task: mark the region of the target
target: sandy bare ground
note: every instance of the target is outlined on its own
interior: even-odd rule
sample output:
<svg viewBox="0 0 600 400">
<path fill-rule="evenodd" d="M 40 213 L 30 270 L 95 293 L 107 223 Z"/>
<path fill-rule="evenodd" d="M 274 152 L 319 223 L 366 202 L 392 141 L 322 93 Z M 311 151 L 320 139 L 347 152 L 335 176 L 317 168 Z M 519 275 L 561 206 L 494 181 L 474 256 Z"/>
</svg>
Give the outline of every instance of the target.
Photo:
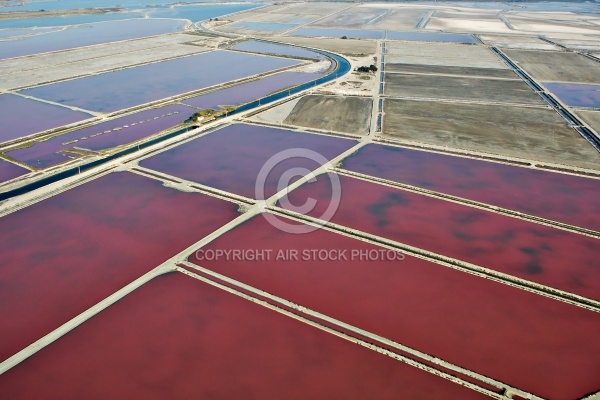
<svg viewBox="0 0 600 400">
<path fill-rule="evenodd" d="M 294 108 L 300 98 L 296 98 L 289 101 L 285 103 L 280 105 L 266 110 L 249 118 L 250 121 L 263 122 L 269 124 L 282 124 L 283 122 L 291 112 Z"/>
<path fill-rule="evenodd" d="M 396 100 L 386 99 L 384 103 L 383 133 L 389 135 L 417 142 L 494 154 L 504 155 L 543 162 L 563 164 L 600 170 L 600 155 L 590 144 L 573 129 L 568 127 L 562 118 L 554 110 L 521 107 L 472 104 L 458 104 L 438 102 Z"/>
<path fill-rule="evenodd" d="M 412 9 L 413 8 L 405 8 L 399 9 L 391 7 L 393 8 L 388 9 L 386 14 L 376 20 L 369 23 L 362 28 L 367 29 L 382 29 L 389 30 L 410 31 L 415 29 L 417 25 L 429 12 L 429 10 L 421 7 Z"/>
<path fill-rule="evenodd" d="M 373 20 L 385 14 L 385 10 L 374 8 L 360 7 L 362 8 L 353 8 L 340 12 L 321 20 L 316 23 L 312 24 L 313 26 L 328 27 L 359 28 Z"/>
</svg>

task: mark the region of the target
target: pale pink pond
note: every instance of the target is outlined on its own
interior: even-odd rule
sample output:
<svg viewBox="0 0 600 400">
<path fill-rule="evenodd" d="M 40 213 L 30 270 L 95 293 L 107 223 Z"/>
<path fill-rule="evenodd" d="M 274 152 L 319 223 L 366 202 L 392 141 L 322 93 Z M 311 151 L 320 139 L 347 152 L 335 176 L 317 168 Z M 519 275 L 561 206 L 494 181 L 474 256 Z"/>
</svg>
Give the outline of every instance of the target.
<svg viewBox="0 0 600 400">
<path fill-rule="evenodd" d="M 0 143 L 48 130 L 91 118 L 90 114 L 72 110 L 67 108 L 38 101 L 11 94 L 0 94 Z"/>
</svg>

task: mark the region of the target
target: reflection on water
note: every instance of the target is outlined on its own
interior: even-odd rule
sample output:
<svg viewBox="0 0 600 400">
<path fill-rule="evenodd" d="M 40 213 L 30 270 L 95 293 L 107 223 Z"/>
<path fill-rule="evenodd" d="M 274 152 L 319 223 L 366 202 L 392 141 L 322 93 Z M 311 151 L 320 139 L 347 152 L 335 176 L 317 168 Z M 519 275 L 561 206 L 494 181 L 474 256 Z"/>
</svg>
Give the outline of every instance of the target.
<svg viewBox="0 0 600 400">
<path fill-rule="evenodd" d="M 345 36 L 349 38 L 383 39 L 385 35 L 385 31 L 373 30 L 364 30 L 342 29 L 316 28 L 301 28 L 291 33 L 291 36 L 306 36 L 341 37 Z"/>
</svg>

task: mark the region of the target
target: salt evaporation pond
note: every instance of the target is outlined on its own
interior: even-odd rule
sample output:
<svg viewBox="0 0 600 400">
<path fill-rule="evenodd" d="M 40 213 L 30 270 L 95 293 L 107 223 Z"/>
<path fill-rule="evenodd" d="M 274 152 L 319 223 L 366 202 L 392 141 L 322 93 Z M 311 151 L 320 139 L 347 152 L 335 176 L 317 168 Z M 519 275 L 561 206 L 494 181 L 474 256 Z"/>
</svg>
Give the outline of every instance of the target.
<svg viewBox="0 0 600 400">
<path fill-rule="evenodd" d="M 91 118 L 91 115 L 83 112 L 73 110 L 63 107 L 38 101 L 12 94 L 0 94 L 0 143 L 16 139 L 25 136 L 55 128 Z"/>
<path fill-rule="evenodd" d="M 417 41 L 442 42 L 474 44 L 479 43 L 472 35 L 468 34 L 441 33 L 435 32 L 413 32 L 391 31 L 386 31 L 386 39 L 396 40 Z"/>
<path fill-rule="evenodd" d="M 227 51 L 214 51 L 155 63 L 42 86 L 22 91 L 22 93 L 63 104 L 73 105 L 85 109 L 101 112 L 111 112 L 150 102 L 265 72 L 301 64 L 296 60 Z"/>
<path fill-rule="evenodd" d="M 159 8 L 150 10 L 149 13 L 150 17 L 155 18 L 178 18 L 185 19 L 196 22 L 229 14 L 240 12 L 258 7 L 260 5 L 253 3 L 247 3 L 243 4 L 215 4 L 193 5 L 174 5 L 168 8 Z"/>
<path fill-rule="evenodd" d="M 198 193 L 186 193 L 163 186 L 161 182 L 127 172 L 119 172 L 107 175 L 0 218 L 0 242 L 4 246 L 0 256 L 0 285 L 4 288 L 0 292 L 0 336 L 0 360 L 6 359 L 139 277 L 237 216 L 237 205 Z"/>
<path fill-rule="evenodd" d="M 0 29 L 11 28 L 47 27 L 53 27 L 69 25 L 87 24 L 97 22 L 121 20 L 126 19 L 141 18 L 144 16 L 140 13 L 118 12 L 109 12 L 111 13 L 97 14 L 89 14 L 73 15 L 57 16 L 33 18 L 12 19 L 6 20 L 0 20 Z"/>
<path fill-rule="evenodd" d="M 2 183 L 23 175 L 29 172 L 29 170 L 20 166 L 11 163 L 4 160 L 0 159 L 0 183 Z"/>
<path fill-rule="evenodd" d="M 133 19 L 127 20 L 110 21 L 71 26 L 57 31 L 50 31 L 40 35 L 26 37 L 22 36 L 11 40 L 0 41 L 0 59 L 31 55 L 39 53 L 50 52 L 117 41 L 133 39 L 183 31 L 187 22 L 183 20 L 167 19 Z M 30 28 L 36 33 L 35 28 Z"/>
<path fill-rule="evenodd" d="M 255 40 L 253 41 L 247 41 L 236 45 L 231 48 L 234 50 L 238 50 L 258 53 L 279 55 L 282 56 L 288 56 L 319 60 L 327 59 L 327 57 L 317 52 L 302 48 L 293 46 L 289 46 Z"/>
<path fill-rule="evenodd" d="M 385 32 L 376 30 L 363 30 L 343 29 L 321 28 L 301 28 L 291 33 L 290 36 L 301 36 L 324 37 L 341 37 L 345 36 L 349 38 L 379 39 L 383 39 L 385 36 Z"/>
<path fill-rule="evenodd" d="M 282 151 L 290 149 L 306 149 L 318 152 L 327 159 L 333 158 L 356 144 L 353 140 L 296 132 L 290 130 L 243 124 L 234 124 L 153 156 L 140 162 L 140 166 L 254 199 L 257 178 L 264 164 L 273 156 Z M 275 166 L 265 179 L 265 189 L 266 197 L 275 194 L 279 180 L 283 173 L 292 168 L 304 168 L 310 171 L 321 166 L 318 162 L 304 156 L 300 150 L 297 155 L 286 159 Z"/>
<path fill-rule="evenodd" d="M 261 215 L 231 230 L 189 256 L 189 261 L 260 290 L 309 309 L 484 375 L 531 392 L 544 398 L 580 398 L 598 389 L 597 372 L 600 368 L 598 332 L 600 328 L 599 313 L 411 256 L 400 259 L 389 256 L 387 250 L 368 243 L 322 229 L 303 234 L 286 233 L 273 226 Z M 209 257 L 210 252 L 236 250 L 243 254 L 249 250 L 270 248 L 271 256 L 258 260 Z M 371 188 L 366 187 L 359 193 L 347 191 L 344 195 L 369 196 Z M 390 218 L 390 224 L 404 224 L 399 220 Z M 346 327 L 336 326 L 336 330 L 349 332 Z M 310 256 L 315 251 L 329 254 Z M 356 220 L 365 216 L 358 210 Z M 289 255 L 277 260 L 277 254 Z M 291 255 L 294 250 L 298 256 L 295 260 Z"/>
<path fill-rule="evenodd" d="M 569 106 L 578 107 L 600 108 L 600 85 L 588 84 L 567 83 L 549 82 L 543 82 L 544 85 L 564 103 Z"/>
<path fill-rule="evenodd" d="M 270 32 L 285 31 L 293 28 L 297 25 L 293 24 L 275 23 L 261 22 L 239 21 L 227 25 L 226 27 L 233 27 L 252 30 L 259 31 L 266 31 Z"/>
<path fill-rule="evenodd" d="M 154 279 L 78 327 L 68 334 L 0 376 L 0 390 L 12 399 L 32 399 L 43 393 L 52 398 L 69 399 L 79 398 L 81 393 L 92 393 L 101 398 L 141 398 L 146 399 L 187 398 L 240 398 L 258 400 L 278 398 L 295 399 L 324 398 L 364 399 L 368 397 L 380 399 L 397 399 L 398 392 L 410 398 L 458 398 L 467 400 L 486 399 L 484 395 L 346 340 L 175 271 Z"/>
<path fill-rule="evenodd" d="M 219 108 L 222 106 L 235 106 L 247 103 L 285 89 L 312 81 L 320 78 L 324 75 L 316 73 L 307 73 L 290 71 L 286 71 L 246 83 L 183 100 L 182 103 L 203 109 L 210 108 Z"/>
<path fill-rule="evenodd" d="M 11 151 L 6 154 L 19 161 L 37 168 L 44 168 L 70 160 L 65 154 L 58 151 L 71 149 L 75 147 L 99 151 L 135 141 L 149 136 L 182 123 L 193 114 L 194 110 L 189 107 L 181 105 L 171 105 L 167 106 L 138 112 L 80 129 L 39 142 L 35 142 L 32 146 Z"/>
</svg>

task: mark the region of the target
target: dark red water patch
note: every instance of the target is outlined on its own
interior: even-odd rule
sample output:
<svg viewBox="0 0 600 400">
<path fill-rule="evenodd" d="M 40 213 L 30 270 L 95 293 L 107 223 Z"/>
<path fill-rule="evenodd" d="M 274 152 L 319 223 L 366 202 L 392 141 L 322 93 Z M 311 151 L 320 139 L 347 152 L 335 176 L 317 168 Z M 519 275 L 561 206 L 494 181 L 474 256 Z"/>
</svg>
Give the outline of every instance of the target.
<svg viewBox="0 0 600 400">
<path fill-rule="evenodd" d="M 597 200 L 600 196 L 600 180 L 526 168 L 416 150 L 371 144 L 364 147 L 354 155 L 344 160 L 344 168 L 365 174 L 489 204 L 565 223 L 600 231 L 600 204 Z"/>
<path fill-rule="evenodd" d="M 93 150 L 103 150 L 139 140 L 180 124 L 194 113 L 194 109 L 186 106 L 176 104 L 135 113 L 80 129 L 36 143 L 29 147 L 16 150 L 6 153 L 17 160 L 38 168 L 44 168 L 70 160 L 60 151 L 71 149 L 75 147 Z"/>
<path fill-rule="evenodd" d="M 298 235 L 284 233 L 273 227 L 262 217 L 257 217 L 232 230 L 190 256 L 189 261 L 295 303 L 498 380 L 541 396 L 556 399 L 572 399 L 600 389 L 600 359 L 596 356 L 600 350 L 597 334 L 600 330 L 600 314 L 410 256 L 392 261 L 390 255 L 379 256 L 381 248 L 367 243 L 320 229 L 311 233 Z M 270 250 L 270 256 L 254 261 L 248 259 L 262 250 Z M 246 260 L 233 257 L 234 250 L 242 253 Z M 220 250 L 224 255 L 217 259 L 210 256 Z M 346 259 L 335 260 L 345 250 Z"/>
<path fill-rule="evenodd" d="M 238 215 L 234 204 L 199 194 L 185 193 L 163 187 L 160 182 L 129 173 L 122 172 L 108 175 L 8 215 L 0 219 L 0 336 L 0 361 L 7 358 L 189 246 Z"/>
<path fill-rule="evenodd" d="M 63 107 L 50 104 L 11 94 L 0 94 L 0 143 L 8 141 L 65 125 L 66 125 L 93 117 L 88 114 Z"/>
<path fill-rule="evenodd" d="M 141 166 L 162 172 L 219 189 L 254 198 L 258 178 L 264 178 L 264 186 L 267 197 L 277 192 L 278 182 L 286 171 L 296 168 L 302 168 L 309 172 L 322 165 L 319 161 L 310 159 L 315 151 L 325 159 L 331 159 L 355 145 L 356 141 L 273 128 L 243 124 L 234 124 L 140 162 Z M 266 162 L 279 152 L 294 149 L 290 154 L 284 156 L 280 163 L 273 163 L 273 167 L 261 171 Z"/>
<path fill-rule="evenodd" d="M 22 167 L 0 159 L 0 183 L 10 180 L 23 175 L 31 171 Z"/>
<path fill-rule="evenodd" d="M 442 200 L 348 177 L 340 176 L 342 193 L 340 205 L 331 221 L 338 224 L 357 229 L 413 246 L 515 276 L 594 299 L 600 300 L 600 241 L 593 238 Z M 310 197 L 319 201 L 310 215 L 319 216 L 328 205 L 331 194 L 331 186 L 325 176 L 314 183 L 305 185 L 290 193 L 289 197 L 292 204 L 302 204 Z"/>
<path fill-rule="evenodd" d="M 395 399 L 401 398 L 421 399 L 444 398 L 481 399 L 485 396 L 342 339 L 179 273 L 173 273 L 155 279 L 0 377 L 0 390 L 11 399 L 28 399 L 44 397 L 66 399 L 85 398 L 201 399 L 216 398 L 273 399 L 277 398 L 294 399 L 334 398 L 355 399 Z"/>
</svg>

